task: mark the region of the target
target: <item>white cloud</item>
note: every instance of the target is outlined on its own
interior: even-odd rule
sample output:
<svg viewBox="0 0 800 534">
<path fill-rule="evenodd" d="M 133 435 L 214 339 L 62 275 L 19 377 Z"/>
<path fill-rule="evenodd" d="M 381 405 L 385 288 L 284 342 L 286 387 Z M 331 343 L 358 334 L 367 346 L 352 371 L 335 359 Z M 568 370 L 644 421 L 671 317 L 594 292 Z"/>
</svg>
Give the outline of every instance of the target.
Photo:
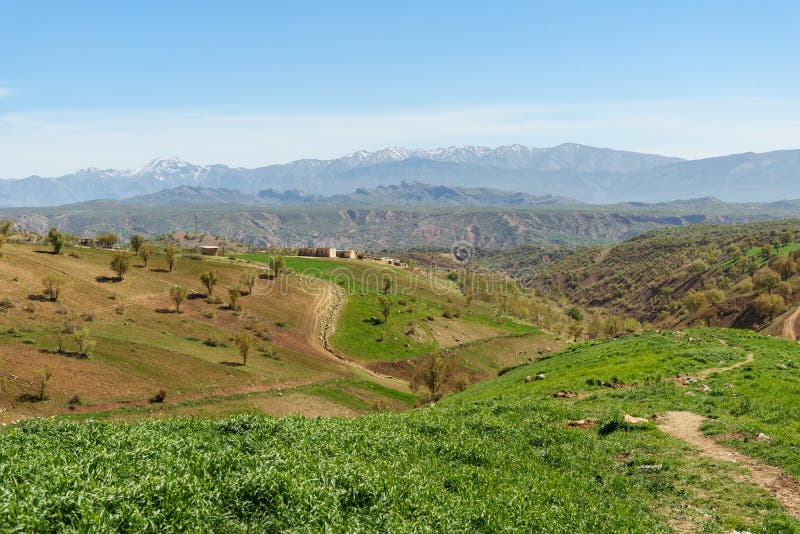
<svg viewBox="0 0 800 534">
<path fill-rule="evenodd" d="M 586 103 L 545 106 L 479 106 L 468 108 L 424 109 L 383 113 L 330 113 L 300 114 L 249 113 L 227 110 L 207 110 L 192 112 L 150 111 L 145 112 L 88 110 L 53 112 L 13 112 L 0 115 L 0 142 L 4 155 L 0 163 L 0 177 L 19 177 L 35 174 L 46 176 L 61 175 L 86 166 L 132 168 L 161 155 L 174 154 L 198 164 L 217 163 L 253 167 L 307 157 L 332 158 L 363 148 L 371 150 L 393 145 L 424 148 L 468 144 L 495 146 L 516 143 L 545 147 L 568 142 L 689 157 L 701 157 L 739 152 L 793 148 L 800 136 L 800 101 L 736 100 L 719 99 L 711 101 L 658 101 Z"/>
<path fill-rule="evenodd" d="M 10 96 L 13 92 L 13 90 L 9 88 L 4 87 L 0 87 L 0 98 L 4 98 Z"/>
</svg>

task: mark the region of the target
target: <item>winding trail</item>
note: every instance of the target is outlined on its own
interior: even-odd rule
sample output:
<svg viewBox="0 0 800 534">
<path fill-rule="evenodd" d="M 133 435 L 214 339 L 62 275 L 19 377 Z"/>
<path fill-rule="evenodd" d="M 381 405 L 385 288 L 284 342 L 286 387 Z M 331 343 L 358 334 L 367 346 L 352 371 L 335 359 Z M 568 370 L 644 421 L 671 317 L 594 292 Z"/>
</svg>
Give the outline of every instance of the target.
<svg viewBox="0 0 800 534">
<path fill-rule="evenodd" d="M 715 460 L 732 462 L 742 466 L 748 471 L 747 475 L 734 475 L 736 481 L 752 483 L 769 492 L 781 505 L 788 514 L 800 520 L 800 494 L 797 481 L 776 467 L 767 464 L 760 460 L 745 455 L 733 449 L 720 444 L 700 431 L 700 427 L 705 420 L 703 416 L 691 412 L 681 411 L 672 411 L 666 413 L 659 424 L 659 429 L 699 449 L 701 455 Z"/>
<path fill-rule="evenodd" d="M 712 374 L 730 371 L 736 369 L 754 361 L 754 353 L 748 353 L 745 360 L 737 362 L 731 365 L 726 367 L 714 368 L 710 368 L 699 371 L 689 376 L 693 376 L 699 380 L 703 380 L 707 378 Z"/>
<path fill-rule="evenodd" d="M 800 317 L 800 307 L 798 307 L 796 311 L 789 316 L 785 321 L 783 327 L 783 337 L 793 341 L 798 339 L 798 334 L 796 326 Z"/>
</svg>

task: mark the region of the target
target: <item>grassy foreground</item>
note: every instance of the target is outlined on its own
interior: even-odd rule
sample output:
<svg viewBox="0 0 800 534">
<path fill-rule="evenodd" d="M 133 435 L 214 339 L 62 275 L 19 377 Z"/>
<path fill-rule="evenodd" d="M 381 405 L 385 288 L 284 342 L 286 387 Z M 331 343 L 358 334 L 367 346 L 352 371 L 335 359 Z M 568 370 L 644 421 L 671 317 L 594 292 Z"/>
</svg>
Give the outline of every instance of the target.
<svg viewBox="0 0 800 534">
<path fill-rule="evenodd" d="M 700 329 L 683 334 L 653 333 L 575 346 L 479 384 L 434 406 L 401 414 L 377 413 L 353 419 L 272 418 L 247 414 L 223 420 L 178 419 L 132 423 L 27 421 L 0 433 L 0 531 L 48 532 L 54 530 L 272 532 L 284 531 L 483 532 L 723 532 L 735 529 L 753 532 L 800 532 L 800 523 L 788 516 L 769 494 L 750 483 L 736 464 L 705 459 L 652 424 L 632 427 L 619 422 L 622 413 L 644 416 L 675 409 L 688 410 L 713 418 L 705 431 L 798 477 L 796 413 L 799 397 L 798 345 L 745 332 Z M 712 373 L 702 381 L 709 390 L 676 385 L 674 376 L 742 362 L 752 352 L 754 361 L 732 370 Z M 567 422 L 590 417 L 599 418 L 596 428 L 570 428 Z M 577 398 L 557 399 L 552 394 L 563 389 L 582 394 Z M 750 440 L 756 431 L 771 435 L 771 442 Z M 625 384 L 624 388 L 603 387 L 597 380 Z M 525 376 L 543 372 L 544 379 L 527 382 Z"/>
<path fill-rule="evenodd" d="M 523 404 L 421 410 L 413 413 L 372 415 L 353 420 L 288 418 L 279 420 L 258 416 L 241 416 L 224 421 L 178 420 L 129 424 L 28 422 L 0 435 L 0 529 L 41 532 L 63 529 L 111 531 L 217 531 L 222 532 L 327 531 L 418 531 L 455 532 L 496 531 L 622 532 L 665 531 L 664 523 L 647 511 L 648 489 L 645 479 L 630 477 L 606 462 L 595 437 L 565 430 L 548 422 L 564 416 L 558 411 Z"/>
</svg>

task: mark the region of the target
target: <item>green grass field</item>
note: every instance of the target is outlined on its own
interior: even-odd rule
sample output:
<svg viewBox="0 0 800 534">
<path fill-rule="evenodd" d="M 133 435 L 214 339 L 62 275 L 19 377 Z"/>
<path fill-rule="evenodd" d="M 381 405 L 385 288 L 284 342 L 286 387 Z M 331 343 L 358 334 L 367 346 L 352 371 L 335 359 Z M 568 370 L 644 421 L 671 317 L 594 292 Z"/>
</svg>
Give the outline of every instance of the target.
<svg viewBox="0 0 800 534">
<path fill-rule="evenodd" d="M 638 416 L 684 409 L 710 418 L 703 431 L 744 452 L 777 466 L 793 477 L 800 476 L 798 409 L 800 405 L 800 345 L 743 331 L 695 328 L 684 333 L 649 333 L 571 346 L 443 399 L 435 406 L 400 414 L 378 413 L 351 419 L 271 418 L 249 414 L 222 420 L 182 419 L 126 423 L 31 420 L 0 431 L 0 530 L 43 532 L 55 530 L 164 531 L 276 532 L 280 531 L 449 532 L 722 532 L 734 530 L 764 533 L 800 531 L 800 523 L 787 515 L 770 495 L 747 481 L 738 465 L 697 456 L 686 444 L 648 424 L 637 427 L 615 424 L 624 413 Z M 351 378 L 305 386 L 306 390 L 356 408 L 366 391 L 381 386 Z M 754 361 L 737 368 L 711 374 L 702 381 L 710 390 L 675 384 L 675 376 L 745 362 L 751 353 Z M 598 428 L 567 428 L 567 421 L 597 417 Z M 555 399 L 553 393 L 564 390 L 581 394 L 578 398 Z M 771 442 L 752 439 L 759 431 L 771 436 Z M 526 383 L 525 377 L 543 372 L 545 378 Z M 604 387 L 597 382 L 625 384 L 625 388 Z M 400 403 L 414 400 L 392 391 Z"/>
<path fill-rule="evenodd" d="M 402 359 L 430 352 L 443 345 L 452 345 L 471 339 L 532 332 L 532 328 L 498 313 L 486 304 L 474 301 L 469 309 L 465 308 L 463 299 L 449 282 L 436 281 L 443 285 L 436 291 L 429 279 L 406 271 L 373 262 L 296 257 L 287 257 L 286 266 L 293 272 L 322 279 L 340 286 L 344 292 L 345 300 L 338 326 L 332 342 L 336 349 L 351 357 L 366 361 Z M 387 297 L 393 302 L 389 321 L 383 322 L 378 301 L 380 297 Z M 252 261 L 266 263 L 270 257 L 264 254 L 246 254 L 238 257 Z M 446 309 L 454 310 L 460 317 L 449 319 L 443 316 Z M 391 291 L 387 294 L 382 293 L 384 280 L 391 281 Z"/>
</svg>

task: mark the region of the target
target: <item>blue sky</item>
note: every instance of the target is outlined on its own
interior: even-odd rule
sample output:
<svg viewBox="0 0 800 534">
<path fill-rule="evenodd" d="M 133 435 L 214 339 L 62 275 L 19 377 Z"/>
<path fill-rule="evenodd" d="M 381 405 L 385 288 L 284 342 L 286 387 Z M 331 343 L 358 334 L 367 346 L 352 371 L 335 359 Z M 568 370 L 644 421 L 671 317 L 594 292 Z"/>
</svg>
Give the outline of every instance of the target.
<svg viewBox="0 0 800 534">
<path fill-rule="evenodd" d="M 351 151 L 394 145 L 425 148 L 465 144 L 495 145 L 517 143 L 548 147 L 565 141 L 691 157 L 800 147 L 800 2 L 671 1 L 659 2 L 179 2 L 51 2 L 0 0 L 0 177 L 62 174 L 83 166 L 133 167 L 161 155 L 176 155 L 195 162 L 255 166 L 304 157 L 334 157 Z"/>
</svg>

